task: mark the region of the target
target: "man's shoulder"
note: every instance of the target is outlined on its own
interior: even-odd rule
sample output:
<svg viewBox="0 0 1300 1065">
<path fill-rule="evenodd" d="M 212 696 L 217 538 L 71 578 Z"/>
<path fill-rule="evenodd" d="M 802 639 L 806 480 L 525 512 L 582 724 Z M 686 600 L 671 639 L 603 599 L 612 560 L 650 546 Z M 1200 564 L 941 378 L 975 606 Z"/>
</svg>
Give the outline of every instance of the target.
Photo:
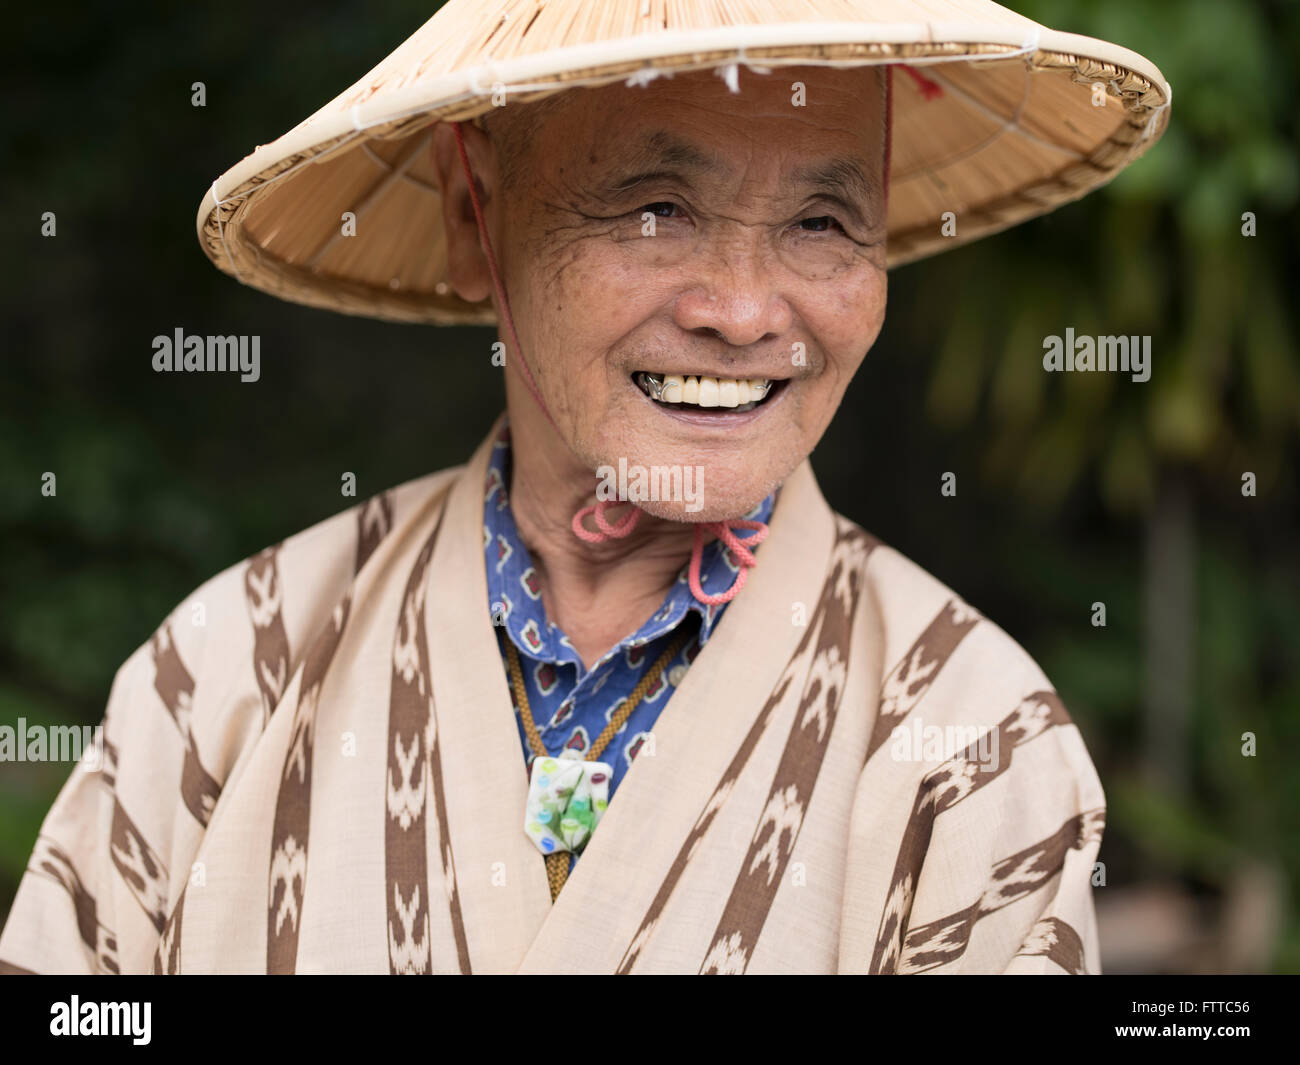
<svg viewBox="0 0 1300 1065">
<path fill-rule="evenodd" d="M 1018 641 L 915 562 L 840 517 L 841 536 L 865 536 L 871 547 L 861 564 L 858 618 L 875 668 L 865 671 L 874 696 L 875 714 L 867 757 L 874 763 L 908 766 L 926 774 L 947 760 L 950 767 L 965 758 L 983 759 L 989 745 L 1004 774 L 1014 762 L 1019 768 L 1011 777 L 1016 792 L 1035 791 L 1043 797 L 1061 791 L 1059 808 L 1100 809 L 1105 805 L 1100 782 L 1077 726 L 1045 672 Z M 904 772 L 896 781 L 905 790 L 914 786 L 914 779 Z"/>
<path fill-rule="evenodd" d="M 208 591 L 220 588 L 236 589 L 242 596 L 249 571 L 273 556 L 279 564 L 316 569 L 332 561 L 346 562 L 368 546 L 367 541 L 380 536 L 407 522 L 442 495 L 463 467 L 457 466 L 421 476 L 384 490 L 334 513 L 235 562 L 200 585 L 181 605 Z"/>
<path fill-rule="evenodd" d="M 143 667 L 152 676 L 161 653 L 183 665 L 190 685 L 203 673 L 228 671 L 232 655 L 244 655 L 251 646 L 285 643 L 285 666 L 290 666 L 306 642 L 353 585 L 365 562 L 380 542 L 434 510 L 464 467 L 456 466 L 408 480 L 351 505 L 229 565 L 193 589 L 160 622 L 153 634 L 124 662 L 118 676 Z"/>
<path fill-rule="evenodd" d="M 887 544 L 849 520 L 836 515 L 843 535 L 864 536 L 870 548 L 860 566 L 861 602 L 880 649 L 885 698 L 893 694 L 899 704 L 920 703 L 920 696 L 934 688 L 953 693 L 966 693 L 970 696 L 942 699 L 945 713 L 959 713 L 981 701 L 979 692 L 993 698 L 1000 692 L 1021 692 L 1025 696 L 1040 694 L 1055 699 L 1055 692 L 1043 669 L 1015 638 L 970 603 L 964 597 L 893 546 Z"/>
</svg>

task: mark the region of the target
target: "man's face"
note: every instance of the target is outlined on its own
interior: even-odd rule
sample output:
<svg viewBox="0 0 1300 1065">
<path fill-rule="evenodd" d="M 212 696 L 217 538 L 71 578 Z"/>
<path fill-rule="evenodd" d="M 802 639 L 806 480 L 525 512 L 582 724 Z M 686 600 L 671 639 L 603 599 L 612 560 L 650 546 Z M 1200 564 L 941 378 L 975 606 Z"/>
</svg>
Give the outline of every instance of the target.
<svg viewBox="0 0 1300 1065">
<path fill-rule="evenodd" d="M 494 211 L 498 255 L 523 353 L 567 446 L 584 467 L 703 467 L 701 508 L 679 500 L 639 502 L 650 514 L 681 520 L 716 520 L 743 515 L 782 482 L 816 446 L 883 323 L 886 295 L 883 169 L 884 102 L 879 69 L 797 68 L 762 77 L 741 69 L 737 95 L 710 71 L 656 80 L 648 86 L 570 90 L 541 108 L 534 125 L 521 111 L 506 126 L 530 137 Z M 511 408 L 534 402 L 513 382 Z"/>
</svg>

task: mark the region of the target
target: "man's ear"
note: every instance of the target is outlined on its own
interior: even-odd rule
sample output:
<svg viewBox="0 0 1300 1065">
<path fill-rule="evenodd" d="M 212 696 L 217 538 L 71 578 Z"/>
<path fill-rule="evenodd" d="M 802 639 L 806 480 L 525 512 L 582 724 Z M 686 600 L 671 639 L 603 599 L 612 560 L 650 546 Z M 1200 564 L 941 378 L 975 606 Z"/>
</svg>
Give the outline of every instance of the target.
<svg viewBox="0 0 1300 1065">
<path fill-rule="evenodd" d="M 441 191 L 441 208 L 446 237 L 447 281 L 460 298 L 472 304 L 488 298 L 492 291 L 491 278 L 488 261 L 481 244 L 465 171 L 460 159 L 454 128 L 450 122 L 441 122 L 434 128 L 432 149 L 435 168 Z M 461 130 L 481 204 L 488 222 L 488 206 L 496 186 L 497 170 L 494 148 L 484 132 L 474 125 L 467 122 L 462 124 Z"/>
</svg>

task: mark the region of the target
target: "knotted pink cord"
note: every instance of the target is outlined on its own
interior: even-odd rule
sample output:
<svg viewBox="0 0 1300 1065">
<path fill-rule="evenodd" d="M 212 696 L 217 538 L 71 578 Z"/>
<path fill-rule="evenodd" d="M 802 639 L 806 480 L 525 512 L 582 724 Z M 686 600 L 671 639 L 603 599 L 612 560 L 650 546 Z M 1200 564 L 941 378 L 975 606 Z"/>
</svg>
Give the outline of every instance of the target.
<svg viewBox="0 0 1300 1065">
<path fill-rule="evenodd" d="M 574 516 L 571 523 L 573 531 L 578 538 L 588 543 L 599 543 L 629 535 L 638 522 L 642 512 L 634 506 L 628 515 L 613 526 L 609 525 L 604 516 L 605 510 L 614 505 L 621 505 L 622 501 L 602 500 L 593 505 L 582 508 Z M 584 517 L 591 513 L 600 532 L 590 532 L 582 524 Z"/>
<path fill-rule="evenodd" d="M 696 524 L 689 573 L 689 586 L 694 597 L 706 605 L 718 605 L 729 602 L 744 588 L 748 570 L 757 563 L 750 549 L 765 540 L 770 528 L 762 522 L 742 519 L 731 519 L 723 522 Z M 703 591 L 700 581 L 701 558 L 706 536 L 710 532 L 720 539 L 731 552 L 740 567 L 735 581 L 726 591 L 717 595 L 708 595 Z M 735 534 L 736 529 L 752 530 L 753 534 L 742 542 Z"/>
<path fill-rule="evenodd" d="M 750 549 L 765 541 L 770 529 L 764 522 L 742 519 L 730 519 L 722 522 L 695 523 L 693 545 L 688 574 L 689 586 L 693 596 L 704 605 L 715 606 L 730 602 L 744 587 L 748 570 L 757 563 Z M 583 508 L 576 513 L 572 521 L 573 532 L 585 542 L 593 544 L 626 537 L 633 531 L 643 512 L 634 506 L 629 514 L 613 525 L 609 524 L 603 513 L 612 506 L 622 505 L 623 501 L 601 500 L 595 504 Z M 709 533 L 717 537 L 730 550 L 740 567 L 735 581 L 725 592 L 715 595 L 704 593 L 700 578 L 703 548 Z M 586 514 L 591 514 L 600 532 L 591 532 L 582 525 Z M 751 530 L 754 534 L 742 541 L 734 534 L 737 529 Z"/>
</svg>

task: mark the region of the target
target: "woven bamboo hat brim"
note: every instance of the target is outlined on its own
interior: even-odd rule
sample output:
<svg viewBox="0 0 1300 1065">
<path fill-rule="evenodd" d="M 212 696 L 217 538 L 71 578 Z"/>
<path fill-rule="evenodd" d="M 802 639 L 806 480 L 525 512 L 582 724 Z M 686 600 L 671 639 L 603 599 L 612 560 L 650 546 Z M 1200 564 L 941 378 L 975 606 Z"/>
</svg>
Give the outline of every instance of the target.
<svg viewBox="0 0 1300 1065">
<path fill-rule="evenodd" d="M 200 206 L 197 223 L 201 246 L 218 267 L 245 283 L 287 300 L 357 315 L 446 324 L 496 321 L 491 304 L 462 302 L 445 282 L 445 240 L 430 141 L 438 121 L 472 119 L 493 109 L 493 92 L 515 104 L 569 88 L 621 82 L 641 83 L 676 72 L 715 68 L 735 87 L 738 64 L 764 73 L 793 65 L 905 64 L 922 77 L 895 76 L 887 255 L 891 266 L 943 251 L 1049 211 L 1103 185 L 1159 138 L 1167 121 L 1172 91 L 1155 65 L 1133 51 L 1099 40 L 1051 30 L 987 0 L 598 0 L 452 0 L 360 81 L 274 142 L 261 146 L 215 181 Z M 945 211 L 956 215 L 956 236 L 944 236 Z M 344 235 L 342 216 L 356 215 L 355 235 Z"/>
</svg>

